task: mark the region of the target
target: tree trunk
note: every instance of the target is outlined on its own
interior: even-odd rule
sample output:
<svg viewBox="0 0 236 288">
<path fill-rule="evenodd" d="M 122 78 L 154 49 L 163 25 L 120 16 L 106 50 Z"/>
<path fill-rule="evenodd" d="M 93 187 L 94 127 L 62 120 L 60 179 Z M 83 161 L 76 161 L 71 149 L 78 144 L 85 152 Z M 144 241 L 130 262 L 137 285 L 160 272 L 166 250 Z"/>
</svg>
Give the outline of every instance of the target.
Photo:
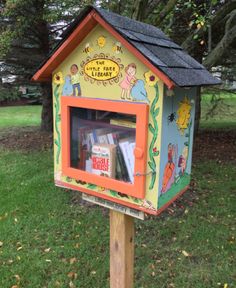
<svg viewBox="0 0 236 288">
<path fill-rule="evenodd" d="M 51 83 L 42 83 L 41 86 L 43 95 L 42 96 L 42 105 L 41 124 L 41 130 L 43 131 L 52 132 L 53 124 L 52 102 L 52 96 Z"/>
<path fill-rule="evenodd" d="M 146 0 L 136 0 L 135 2 L 134 9 L 132 15 L 132 17 L 131 18 L 139 21 L 143 21 L 146 9 L 148 5 L 148 1 Z"/>
</svg>

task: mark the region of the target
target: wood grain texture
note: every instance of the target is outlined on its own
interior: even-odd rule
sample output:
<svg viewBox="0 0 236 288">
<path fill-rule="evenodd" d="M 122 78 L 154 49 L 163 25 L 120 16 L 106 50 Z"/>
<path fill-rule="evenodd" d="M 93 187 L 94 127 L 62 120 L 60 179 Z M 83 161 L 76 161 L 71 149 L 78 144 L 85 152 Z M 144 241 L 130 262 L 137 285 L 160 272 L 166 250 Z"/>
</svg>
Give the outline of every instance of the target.
<svg viewBox="0 0 236 288">
<path fill-rule="evenodd" d="M 134 257 L 134 218 L 122 213 L 110 210 L 110 288 L 132 288 L 133 286 Z"/>
</svg>

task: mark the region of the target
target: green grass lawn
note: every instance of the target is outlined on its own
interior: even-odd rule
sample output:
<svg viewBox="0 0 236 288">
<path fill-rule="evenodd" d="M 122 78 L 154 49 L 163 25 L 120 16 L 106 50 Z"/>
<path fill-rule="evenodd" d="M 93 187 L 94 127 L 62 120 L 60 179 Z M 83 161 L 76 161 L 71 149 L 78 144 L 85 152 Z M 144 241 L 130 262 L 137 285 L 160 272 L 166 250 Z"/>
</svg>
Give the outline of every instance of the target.
<svg viewBox="0 0 236 288">
<path fill-rule="evenodd" d="M 236 127 L 236 94 L 232 94 L 226 93 L 218 95 L 217 96 L 218 99 L 221 98 L 221 102 L 217 107 L 213 116 L 213 117 L 206 118 L 207 112 L 208 112 L 210 107 L 212 107 L 211 99 L 211 95 L 205 92 L 202 96 L 201 111 L 201 115 L 200 128 L 205 129 L 235 129 Z"/>
<path fill-rule="evenodd" d="M 71 200 L 71 194 L 62 189 L 56 188 L 53 183 L 52 151 L 25 154 L 18 152 L 9 152 L 1 150 L 0 155 L 1 160 L 0 173 L 0 239 L 1 243 L 0 254 L 0 287 L 5 288 L 14 286 L 27 288 L 58 287 L 70 287 L 70 280 L 77 287 L 109 287 L 109 225 L 108 216 L 104 216 L 102 208 L 88 208 L 73 204 Z M 219 165 L 210 161 L 196 164 L 193 175 L 197 183 L 198 199 L 192 207 L 186 207 L 184 212 L 180 217 L 170 216 L 140 221 L 136 221 L 136 238 L 135 287 L 143 288 L 170 287 L 199 288 L 224 287 L 223 283 L 228 283 L 228 287 L 235 287 L 236 280 L 235 251 L 235 206 L 236 168 L 231 165 Z M 189 256 L 184 255 L 185 250 Z"/>
<path fill-rule="evenodd" d="M 0 288 L 66 288 L 109 287 L 109 218 L 104 209 L 97 207 L 84 207 L 72 200 L 72 193 L 54 186 L 53 177 L 53 166 L 52 151 L 31 152 L 7 151 L 0 147 L 0 284 Z M 184 202 L 182 212 L 170 216 L 167 212 L 163 216 L 142 221 L 136 221 L 135 257 L 135 288 L 231 288 L 236 287 L 236 233 L 235 229 L 236 209 L 236 169 L 235 165 L 206 160 L 195 163 L 193 170 L 193 178 L 197 185 L 193 187 L 197 193 L 193 205 L 189 206 Z M 37 106 L 0 108 L 0 130 L 12 126 L 39 125 L 41 108 Z M 203 118 L 201 124 L 204 129 L 214 127 L 221 121 L 218 115 L 214 121 L 208 123 Z M 230 121 L 231 128 L 235 126 L 236 119 L 226 113 L 225 117 Z M 236 112 L 236 101 L 233 97 L 231 108 Z M 203 112 L 208 102 L 207 97 L 203 102 Z"/>
<path fill-rule="evenodd" d="M 42 108 L 41 106 L 34 105 L 32 106 L 20 106 L 4 107 L 0 107 L 0 128 L 4 128 L 16 126 L 35 126 L 40 125 L 41 112 Z"/>
</svg>

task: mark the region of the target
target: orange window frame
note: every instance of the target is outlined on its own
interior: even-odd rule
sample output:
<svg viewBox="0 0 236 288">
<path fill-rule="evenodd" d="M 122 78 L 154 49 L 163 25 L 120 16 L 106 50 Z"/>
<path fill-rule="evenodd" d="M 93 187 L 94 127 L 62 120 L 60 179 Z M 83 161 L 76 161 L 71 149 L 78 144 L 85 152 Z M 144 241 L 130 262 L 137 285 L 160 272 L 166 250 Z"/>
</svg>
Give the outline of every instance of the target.
<svg viewBox="0 0 236 288">
<path fill-rule="evenodd" d="M 61 114 L 62 156 L 62 173 L 65 175 L 75 179 L 80 180 L 122 193 L 138 198 L 143 199 L 145 196 L 146 168 L 147 146 L 148 115 L 149 105 L 142 103 L 134 103 L 99 99 L 95 99 L 83 97 L 61 96 Z M 128 183 L 122 181 L 93 174 L 70 166 L 70 127 L 70 107 L 86 108 L 90 109 L 108 111 L 136 115 L 136 146 L 134 150 L 135 160 L 135 165 L 134 169 L 135 173 L 134 180 L 134 184 Z"/>
</svg>

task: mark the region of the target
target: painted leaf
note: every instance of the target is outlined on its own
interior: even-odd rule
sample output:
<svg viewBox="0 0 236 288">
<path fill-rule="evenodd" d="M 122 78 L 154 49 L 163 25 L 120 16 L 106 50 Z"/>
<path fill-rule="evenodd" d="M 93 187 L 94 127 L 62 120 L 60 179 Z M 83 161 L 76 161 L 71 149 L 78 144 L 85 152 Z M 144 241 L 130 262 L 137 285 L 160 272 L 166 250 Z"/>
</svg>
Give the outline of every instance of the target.
<svg viewBox="0 0 236 288">
<path fill-rule="evenodd" d="M 149 161 L 148 164 L 150 168 L 154 171 L 156 168 L 155 162 L 153 162 Z"/>
<path fill-rule="evenodd" d="M 155 156 L 158 156 L 159 155 L 159 151 L 157 151 L 153 152 L 154 157 Z"/>
<path fill-rule="evenodd" d="M 154 112 L 155 113 L 153 113 L 155 117 L 159 114 L 159 110 L 161 109 L 157 108 Z"/>
<path fill-rule="evenodd" d="M 153 126 L 149 123 L 148 127 L 149 127 L 150 132 L 153 134 L 155 134 L 155 130 Z"/>
</svg>

